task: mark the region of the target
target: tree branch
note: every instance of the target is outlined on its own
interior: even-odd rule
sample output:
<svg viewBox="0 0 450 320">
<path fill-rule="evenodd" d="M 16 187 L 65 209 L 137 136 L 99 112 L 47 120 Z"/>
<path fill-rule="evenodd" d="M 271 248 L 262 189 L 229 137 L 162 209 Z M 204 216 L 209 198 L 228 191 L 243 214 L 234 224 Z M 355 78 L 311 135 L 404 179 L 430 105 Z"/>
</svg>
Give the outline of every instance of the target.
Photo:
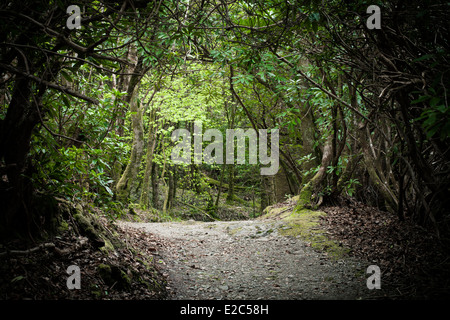
<svg viewBox="0 0 450 320">
<path fill-rule="evenodd" d="M 259 138 L 259 134 L 258 129 L 254 121 L 252 116 L 249 111 L 245 106 L 240 98 L 234 89 L 233 83 L 232 79 L 234 75 L 234 70 L 232 65 L 230 63 L 230 75 L 229 79 L 230 85 L 230 89 L 232 93 L 235 97 L 240 105 L 241 105 L 248 117 L 251 123 L 253 128 L 256 132 L 256 133 Z"/>
<path fill-rule="evenodd" d="M 42 84 L 48 87 L 62 92 L 81 99 L 93 104 L 98 105 L 99 103 L 100 102 L 96 99 L 89 97 L 78 92 L 72 90 L 66 87 L 61 86 L 47 81 L 35 76 L 28 73 L 22 71 L 16 68 L 6 64 L 0 63 L 0 68 L 2 68 L 8 71 L 16 74 L 21 75 L 34 81 L 37 83 Z"/>
<path fill-rule="evenodd" d="M 56 38 L 71 48 L 77 53 L 87 55 L 92 57 L 96 59 L 105 60 L 122 63 L 128 65 L 133 65 L 128 61 L 123 59 L 107 56 L 101 55 L 93 52 L 94 46 L 92 45 L 87 48 L 75 43 L 62 34 L 46 26 L 32 18 L 28 16 L 21 13 L 14 12 L 12 11 L 0 10 L 0 14 L 4 13 L 9 14 L 15 15 L 21 18 L 26 19 L 43 29 L 47 34 Z"/>
<path fill-rule="evenodd" d="M 55 244 L 53 243 L 45 243 L 36 247 L 26 250 L 9 250 L 0 253 L 0 257 L 9 254 L 15 254 L 22 255 L 29 254 L 44 248 L 55 248 Z"/>
</svg>

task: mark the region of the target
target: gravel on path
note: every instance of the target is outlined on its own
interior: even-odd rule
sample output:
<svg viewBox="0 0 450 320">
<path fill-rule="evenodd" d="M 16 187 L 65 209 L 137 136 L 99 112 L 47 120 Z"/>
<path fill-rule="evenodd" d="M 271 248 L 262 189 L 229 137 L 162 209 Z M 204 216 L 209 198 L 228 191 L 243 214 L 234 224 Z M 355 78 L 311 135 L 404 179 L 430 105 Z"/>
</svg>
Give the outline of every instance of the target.
<svg viewBox="0 0 450 320">
<path fill-rule="evenodd" d="M 374 295 L 376 290 L 369 290 L 366 283 L 368 276 L 366 271 L 369 264 L 349 258 L 334 260 L 329 258 L 325 252 L 317 252 L 306 242 L 299 238 L 280 235 L 278 230 L 284 227 L 282 221 L 268 220 L 246 220 L 244 221 L 200 222 L 192 221 L 156 223 L 142 223 L 120 222 L 121 228 L 136 228 L 152 234 L 155 243 L 148 244 L 156 248 L 155 255 L 168 282 L 169 299 L 206 300 L 210 299 L 245 300 L 321 300 L 366 299 Z"/>
</svg>

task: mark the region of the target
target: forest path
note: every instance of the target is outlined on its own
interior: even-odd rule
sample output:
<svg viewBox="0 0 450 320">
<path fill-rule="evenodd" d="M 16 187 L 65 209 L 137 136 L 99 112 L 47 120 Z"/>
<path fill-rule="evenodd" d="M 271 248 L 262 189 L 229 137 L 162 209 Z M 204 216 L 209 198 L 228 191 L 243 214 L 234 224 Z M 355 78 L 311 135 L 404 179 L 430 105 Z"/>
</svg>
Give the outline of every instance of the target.
<svg viewBox="0 0 450 320">
<path fill-rule="evenodd" d="M 307 242 L 295 237 L 281 236 L 278 231 L 283 227 L 282 221 L 270 220 L 247 220 L 241 221 L 201 222 L 188 221 L 184 222 L 144 223 L 120 222 L 119 226 L 123 228 L 131 227 L 143 230 L 151 235 L 152 243 L 147 244 L 155 249 L 155 255 L 164 275 L 166 275 L 170 294 L 169 299 L 265 299 L 269 300 L 280 299 L 358 299 L 368 297 L 370 293 L 366 286 L 366 272 L 367 265 L 348 258 L 333 261 L 324 253 L 320 253 L 311 248 Z"/>
</svg>

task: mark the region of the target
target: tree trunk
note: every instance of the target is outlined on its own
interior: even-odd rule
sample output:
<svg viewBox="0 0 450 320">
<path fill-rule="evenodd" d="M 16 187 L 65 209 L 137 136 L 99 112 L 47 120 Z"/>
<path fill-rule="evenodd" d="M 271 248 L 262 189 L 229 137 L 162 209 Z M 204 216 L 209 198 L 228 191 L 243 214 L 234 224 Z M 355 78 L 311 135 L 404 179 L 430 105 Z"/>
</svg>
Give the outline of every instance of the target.
<svg viewBox="0 0 450 320">
<path fill-rule="evenodd" d="M 327 138 L 323 149 L 321 165 L 318 171 L 304 186 L 300 192 L 299 199 L 296 206 L 296 210 L 300 210 L 306 207 L 314 207 L 318 205 L 313 203 L 322 183 L 326 176 L 326 170 L 331 162 L 332 158 L 332 144 L 333 136 L 331 133 Z M 319 205 L 322 200 L 318 199 Z"/>
<path fill-rule="evenodd" d="M 142 64 L 142 57 L 137 57 L 137 50 L 135 46 L 131 45 L 128 50 L 127 59 L 133 65 L 123 65 L 122 68 L 124 74 L 119 77 L 117 88 L 115 88 L 121 92 L 125 91 L 128 93 L 120 98 L 123 106 L 119 111 L 118 109 L 116 134 L 121 137 L 123 136 L 123 132 L 127 108 L 131 107 L 132 100 L 134 97 L 136 85 L 137 86 L 146 70 Z M 122 170 L 122 164 L 115 159 L 112 166 L 112 177 L 116 184 L 116 189 L 120 179 L 123 175 Z"/>
<path fill-rule="evenodd" d="M 152 176 L 151 174 L 152 192 L 152 204 L 153 208 L 158 209 L 159 209 L 159 182 L 158 184 L 159 179 L 158 177 L 159 171 L 159 167 L 157 163 L 153 163 Z"/>
<path fill-rule="evenodd" d="M 171 200 L 170 206 L 171 208 L 173 204 L 176 199 L 177 186 L 178 176 L 177 167 L 175 166 L 171 166 L 171 174 L 170 178 L 171 180 L 169 186 L 170 186 L 169 193 Z"/>
<path fill-rule="evenodd" d="M 276 201 L 275 191 L 274 176 L 262 175 L 261 176 L 261 212 L 268 206 L 269 206 L 275 203 Z"/>
<path fill-rule="evenodd" d="M 269 205 L 268 197 L 266 191 L 264 180 L 264 176 L 262 174 L 260 177 L 260 212 L 263 212 L 265 208 Z"/>
<path fill-rule="evenodd" d="M 226 199 L 227 202 L 232 202 L 234 197 L 234 184 L 235 168 L 234 164 L 229 164 L 225 166 L 227 166 L 229 170 L 228 171 L 229 175 L 228 186 L 228 191 Z M 220 191 L 220 188 L 219 189 Z"/>
<path fill-rule="evenodd" d="M 381 168 L 377 170 L 377 166 L 373 157 L 369 149 L 369 137 L 366 137 L 371 134 L 368 131 L 369 130 L 360 129 L 360 141 L 362 148 L 365 166 L 365 167 L 369 174 L 371 180 L 380 194 L 381 194 L 385 202 L 386 209 L 393 213 L 397 213 L 398 205 L 398 201 L 396 196 L 391 189 L 385 176 Z M 366 134 L 363 133 L 367 131 Z"/>
<path fill-rule="evenodd" d="M 144 132 L 142 120 L 143 116 L 143 109 L 138 101 L 138 85 L 136 85 L 133 92 L 130 104 L 131 118 L 133 134 L 133 142 L 130 159 L 125 170 L 116 186 L 116 196 L 118 201 L 125 203 L 131 200 L 137 200 L 137 187 L 138 183 L 137 178 L 144 148 L 144 141 L 143 134 Z"/>
<path fill-rule="evenodd" d="M 282 202 L 285 200 L 286 196 L 291 194 L 290 184 L 287 175 L 285 171 L 284 166 L 281 166 L 280 170 L 275 174 L 273 178 L 274 184 L 275 198 L 275 202 Z"/>
<path fill-rule="evenodd" d="M 236 106 L 234 96 L 232 96 L 232 102 L 233 103 L 229 104 L 227 99 L 226 98 L 224 98 L 225 104 L 225 108 L 227 115 L 228 129 L 234 129 L 235 120 L 236 114 Z M 228 167 L 229 179 L 228 187 L 228 191 L 226 199 L 226 202 L 232 202 L 234 197 L 234 185 L 235 169 L 235 165 L 233 160 L 233 164 L 226 164 L 223 170 L 225 170 L 225 167 Z M 225 97 L 225 91 L 223 88 L 222 95 Z M 219 194 L 220 192 L 220 187 L 219 189 Z M 233 154 L 233 158 L 234 160 L 234 155 Z M 222 186 L 222 182 L 221 180 L 221 184 Z"/>
<path fill-rule="evenodd" d="M 150 179 L 152 174 L 153 162 L 154 153 L 157 141 L 157 135 L 156 133 L 157 129 L 154 125 L 156 122 L 156 109 L 151 111 L 150 119 L 148 136 L 147 145 L 147 151 L 145 169 L 140 200 L 141 207 L 145 209 L 149 208 L 150 202 L 149 191 L 151 186 L 150 183 Z"/>
<path fill-rule="evenodd" d="M 131 100 L 131 93 L 133 92 L 134 88 L 132 81 L 132 78 L 137 76 L 131 75 L 136 71 L 137 67 L 138 60 L 137 55 L 137 50 L 135 46 L 131 45 L 128 50 L 127 56 L 127 60 L 133 64 L 131 65 L 122 65 L 123 72 L 124 74 L 120 76 L 117 85 L 117 89 L 121 92 L 125 91 L 129 93 L 121 98 L 123 102 L 123 108 L 119 111 L 119 115 L 117 119 L 117 131 L 116 131 L 119 136 L 123 136 L 123 132 L 126 110 L 127 112 L 127 106 Z"/>
<path fill-rule="evenodd" d="M 216 216 L 219 205 L 219 203 L 222 187 L 223 182 L 225 174 L 226 169 L 226 165 L 224 163 L 222 166 L 222 170 L 219 184 L 217 197 L 214 206 L 214 216 Z M 228 194 L 227 198 L 227 202 L 232 200 L 232 198 L 229 200 L 228 198 L 229 194 Z M 232 188 L 231 186 L 230 188 Z"/>
<path fill-rule="evenodd" d="M 163 207 L 163 212 L 167 212 L 166 211 L 171 209 L 172 207 L 173 202 L 175 198 L 175 185 L 174 172 L 174 167 L 170 165 L 167 171 L 168 182 L 167 186 L 167 190 Z"/>
<path fill-rule="evenodd" d="M 31 181 L 27 176 L 26 171 L 28 166 L 27 155 L 30 147 L 31 135 L 33 129 L 39 121 L 35 104 L 30 102 L 32 93 L 30 81 L 17 75 L 13 93 L 7 112 L 5 119 L 1 121 L 0 160 L 4 159 L 4 165 L 2 169 L 1 196 L 0 224 L 2 229 L 2 236 L 10 236 L 12 232 L 17 232 L 23 235 L 31 233 L 31 226 L 33 218 L 31 212 L 33 209 L 31 204 L 33 192 Z"/>
</svg>

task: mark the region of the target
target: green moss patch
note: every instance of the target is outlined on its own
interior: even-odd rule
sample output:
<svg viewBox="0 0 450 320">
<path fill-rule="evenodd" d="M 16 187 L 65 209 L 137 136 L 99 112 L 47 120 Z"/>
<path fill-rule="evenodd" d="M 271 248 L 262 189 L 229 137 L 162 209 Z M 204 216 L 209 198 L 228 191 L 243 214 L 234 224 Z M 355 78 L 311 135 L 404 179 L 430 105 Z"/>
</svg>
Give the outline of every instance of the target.
<svg viewBox="0 0 450 320">
<path fill-rule="evenodd" d="M 232 236 L 234 236 L 242 230 L 242 227 L 236 227 L 230 228 L 229 225 L 226 229 L 227 233 Z"/>
<path fill-rule="evenodd" d="M 284 221 L 279 228 L 278 226 L 278 233 L 283 236 L 298 237 L 307 242 L 310 243 L 311 247 L 320 252 L 326 252 L 329 257 L 336 260 L 341 258 L 348 254 L 349 249 L 342 246 L 338 243 L 328 238 L 324 230 L 320 228 L 320 218 L 326 215 L 326 213 L 321 211 L 308 209 L 304 208 L 300 209 L 292 207 L 292 205 L 281 207 L 270 207 L 260 219 L 274 219 Z"/>
<path fill-rule="evenodd" d="M 127 274 L 127 273 L 117 266 L 108 264 L 102 264 L 104 263 L 98 265 L 97 269 L 98 273 L 103 280 L 107 285 L 111 286 L 115 285 L 122 289 L 130 289 L 131 283 L 131 278 Z"/>
</svg>

